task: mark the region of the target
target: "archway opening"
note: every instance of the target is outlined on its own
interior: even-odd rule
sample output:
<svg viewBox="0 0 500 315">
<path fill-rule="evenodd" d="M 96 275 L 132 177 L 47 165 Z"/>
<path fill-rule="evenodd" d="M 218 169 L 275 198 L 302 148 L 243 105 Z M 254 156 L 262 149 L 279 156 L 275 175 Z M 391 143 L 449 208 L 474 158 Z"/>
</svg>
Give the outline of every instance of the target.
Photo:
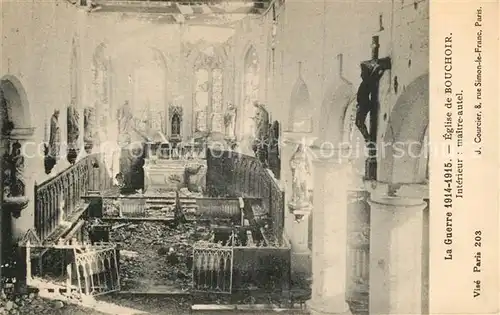
<svg viewBox="0 0 500 315">
<path fill-rule="evenodd" d="M 14 247 L 16 238 L 12 218 L 19 218 L 21 214 L 21 210 L 27 206 L 28 202 L 26 195 L 27 184 L 24 175 L 24 157 L 21 148 L 22 144 L 18 140 L 13 138 L 12 133 L 14 129 L 30 127 L 30 114 L 26 94 L 20 82 L 14 77 L 3 77 L 0 83 L 0 124 L 1 128 L 0 139 L 1 172 L 0 181 L 0 201 L 2 205 L 2 210 L 0 216 L 0 242 L 1 246 L 0 261 L 3 266 L 11 263 L 15 260 Z M 2 268 L 2 281 L 7 278 L 15 277 L 16 270 L 6 270 Z M 13 205 L 12 201 L 16 201 Z"/>
<path fill-rule="evenodd" d="M 291 105 L 289 123 L 289 129 L 293 132 L 308 133 L 312 132 L 313 128 L 312 123 L 312 112 L 310 104 L 310 96 L 309 91 L 305 83 L 302 78 L 299 78 L 294 87 L 291 96 Z"/>
<path fill-rule="evenodd" d="M 378 176 L 379 180 L 384 182 L 404 184 L 407 183 L 424 183 L 426 180 L 426 162 L 428 151 L 426 147 L 426 135 L 429 122 L 429 78 L 428 74 L 424 74 L 416 79 L 408 85 L 405 91 L 398 99 L 391 112 L 383 140 L 385 144 L 395 144 L 393 145 L 384 145 L 385 152 L 381 155 L 378 171 Z"/>
</svg>

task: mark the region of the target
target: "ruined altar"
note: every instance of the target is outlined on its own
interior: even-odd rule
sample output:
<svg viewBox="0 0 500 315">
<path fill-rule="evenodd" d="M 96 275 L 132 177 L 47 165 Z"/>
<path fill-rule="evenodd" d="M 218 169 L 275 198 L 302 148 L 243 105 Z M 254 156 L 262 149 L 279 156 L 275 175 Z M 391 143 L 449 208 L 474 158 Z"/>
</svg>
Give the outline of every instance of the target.
<svg viewBox="0 0 500 315">
<path fill-rule="evenodd" d="M 165 135 L 159 132 L 152 137 L 151 141 L 148 145 L 148 152 L 144 167 L 144 190 L 146 194 L 154 194 L 175 191 L 185 187 L 192 192 L 200 192 L 204 191 L 207 165 L 203 155 L 199 155 L 196 146 L 191 143 L 175 142 L 168 141 Z"/>
</svg>

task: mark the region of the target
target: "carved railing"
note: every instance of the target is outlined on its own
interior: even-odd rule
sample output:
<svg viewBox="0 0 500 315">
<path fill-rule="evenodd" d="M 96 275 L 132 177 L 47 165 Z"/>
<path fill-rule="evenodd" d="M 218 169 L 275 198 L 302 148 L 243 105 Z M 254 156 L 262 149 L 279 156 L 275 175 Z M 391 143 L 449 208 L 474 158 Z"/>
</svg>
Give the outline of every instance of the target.
<svg viewBox="0 0 500 315">
<path fill-rule="evenodd" d="M 69 221 L 72 215 L 80 210 L 83 204 L 83 196 L 110 188 L 112 184 L 112 180 L 103 164 L 101 155 L 97 154 L 93 154 L 85 157 L 59 174 L 39 184 L 35 184 L 35 227 L 38 237 L 43 241 L 56 230 L 62 221 Z"/>
<path fill-rule="evenodd" d="M 233 247 L 211 247 L 200 245 L 196 245 L 193 249 L 193 291 L 212 293 L 221 293 L 230 294 L 232 291 L 233 255 Z"/>
<path fill-rule="evenodd" d="M 261 163 L 254 157 L 242 154 L 232 151 L 225 151 L 213 149 L 207 149 L 207 190 L 210 196 L 215 197 L 249 197 L 262 199 L 262 204 L 264 209 L 272 219 L 273 227 L 277 237 L 281 238 L 284 226 L 284 218 L 285 204 L 284 193 L 281 189 L 269 170 L 263 167 Z"/>
<path fill-rule="evenodd" d="M 118 198 L 119 204 L 119 217 L 146 217 L 146 199 L 144 198 L 141 199 L 137 198 L 130 198 L 122 197 Z"/>
<path fill-rule="evenodd" d="M 255 287 L 268 293 L 285 293 L 290 289 L 290 273 L 291 251 L 288 242 L 280 242 L 282 245 L 258 243 L 247 243 L 243 244 L 236 241 L 235 234 L 230 235 L 227 243 L 223 242 L 217 243 L 202 241 L 195 243 L 193 250 L 193 289 L 198 292 L 213 293 L 228 293 L 246 291 L 251 287 Z M 237 229 L 232 232 L 238 234 Z M 244 240 L 239 237 L 237 239 L 241 241 Z"/>
<path fill-rule="evenodd" d="M 196 198 L 196 203 L 198 207 L 197 214 L 202 218 L 212 219 L 217 218 L 221 218 L 230 219 L 234 222 L 241 222 L 241 217 L 242 209 L 238 198 Z"/>
</svg>

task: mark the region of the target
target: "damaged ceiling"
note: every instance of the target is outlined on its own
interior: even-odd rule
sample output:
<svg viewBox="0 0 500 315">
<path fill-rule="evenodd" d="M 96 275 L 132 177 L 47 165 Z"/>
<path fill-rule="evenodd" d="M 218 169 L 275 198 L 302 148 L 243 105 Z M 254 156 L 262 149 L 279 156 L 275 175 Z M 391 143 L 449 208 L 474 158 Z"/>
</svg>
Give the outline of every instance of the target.
<svg viewBox="0 0 500 315">
<path fill-rule="evenodd" d="M 179 1 L 149 1 L 137 0 L 127 1 L 105 0 L 96 0 L 91 3 L 86 4 L 93 14 L 112 13 L 121 13 L 123 18 L 143 19 L 155 23 L 168 24 L 181 23 L 185 23 L 197 25 L 210 25 L 229 26 L 234 23 L 239 21 L 250 14 L 258 14 L 262 12 L 266 6 L 258 1 L 199 1 L 195 2 Z M 266 3 L 270 1 L 262 0 Z"/>
</svg>

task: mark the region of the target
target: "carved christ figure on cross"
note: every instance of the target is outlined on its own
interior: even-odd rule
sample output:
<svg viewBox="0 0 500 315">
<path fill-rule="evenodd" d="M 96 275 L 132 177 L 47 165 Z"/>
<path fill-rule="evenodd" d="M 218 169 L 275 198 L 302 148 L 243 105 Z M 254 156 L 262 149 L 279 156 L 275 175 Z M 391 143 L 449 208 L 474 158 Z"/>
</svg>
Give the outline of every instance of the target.
<svg viewBox="0 0 500 315">
<path fill-rule="evenodd" d="M 357 102 L 356 119 L 355 124 L 363 136 L 366 142 L 370 142 L 372 139 L 365 122 L 368 114 L 372 113 L 374 106 L 377 106 L 377 101 L 374 97 L 375 90 L 379 87 L 377 83 L 383 74 L 385 69 L 381 68 L 377 60 L 372 60 L 361 63 L 361 75 L 362 81 L 358 89 L 357 96 Z"/>
</svg>

